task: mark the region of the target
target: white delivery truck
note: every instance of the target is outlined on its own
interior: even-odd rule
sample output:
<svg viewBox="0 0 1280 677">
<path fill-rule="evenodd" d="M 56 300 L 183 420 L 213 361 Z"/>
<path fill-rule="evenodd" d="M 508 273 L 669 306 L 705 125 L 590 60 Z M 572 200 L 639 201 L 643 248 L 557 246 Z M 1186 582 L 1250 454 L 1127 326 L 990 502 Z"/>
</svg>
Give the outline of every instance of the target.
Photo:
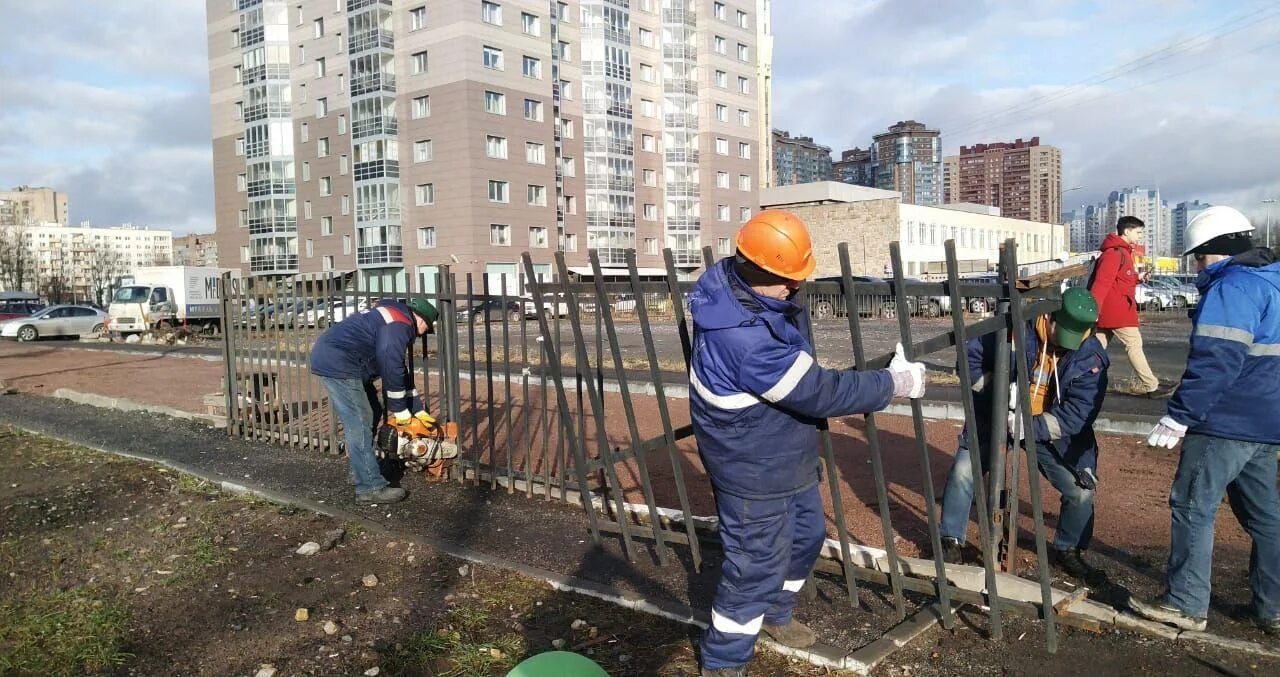
<svg viewBox="0 0 1280 677">
<path fill-rule="evenodd" d="M 137 268 L 130 278 L 123 279 L 109 306 L 109 331 L 123 336 L 158 330 L 162 331 L 180 326 L 216 334 L 220 329 L 220 311 L 219 288 L 222 274 L 228 270 L 214 267 L 157 266 Z"/>
</svg>

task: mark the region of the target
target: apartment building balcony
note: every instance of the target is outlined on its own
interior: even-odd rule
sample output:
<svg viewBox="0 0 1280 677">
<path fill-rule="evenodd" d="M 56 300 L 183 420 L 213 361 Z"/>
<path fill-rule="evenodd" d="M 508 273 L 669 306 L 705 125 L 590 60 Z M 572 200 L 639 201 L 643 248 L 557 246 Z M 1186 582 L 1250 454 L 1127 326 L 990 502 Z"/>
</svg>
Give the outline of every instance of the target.
<svg viewBox="0 0 1280 677">
<path fill-rule="evenodd" d="M 687 128 L 696 129 L 698 124 L 698 119 L 695 114 L 681 113 L 672 113 L 664 115 L 664 123 L 666 127 Z"/>
<path fill-rule="evenodd" d="M 681 163 L 696 164 L 699 159 L 699 151 L 690 149 L 669 149 L 665 151 L 665 160 L 669 163 Z"/>
<path fill-rule="evenodd" d="M 367 162 L 356 163 L 353 168 L 354 181 L 362 181 L 383 178 L 399 178 L 399 161 L 385 159 Z"/>
<path fill-rule="evenodd" d="M 394 93 L 396 89 L 396 79 L 394 75 L 389 73 L 368 73 L 355 75 L 351 81 L 351 96 L 354 97 L 366 94 L 381 92 Z"/>
<path fill-rule="evenodd" d="M 352 13 L 370 7 L 381 5 L 390 9 L 393 5 L 392 0 L 347 0 L 347 12 Z"/>
<path fill-rule="evenodd" d="M 262 5 L 262 0 L 238 0 L 238 10 L 241 11 Z"/>
<path fill-rule="evenodd" d="M 382 267 L 403 264 L 403 245 L 374 245 L 374 246 L 357 247 L 357 265 L 361 267 Z"/>
<path fill-rule="evenodd" d="M 394 36 L 391 32 L 378 29 L 361 31 L 350 35 L 348 39 L 348 50 L 351 56 L 367 50 L 382 48 L 391 50 L 394 46 Z"/>
<path fill-rule="evenodd" d="M 397 118 L 386 116 L 380 116 L 372 118 L 357 120 L 352 123 L 351 132 L 354 139 L 360 139 L 372 136 L 393 136 L 397 134 L 398 128 Z"/>
<path fill-rule="evenodd" d="M 697 83 L 691 80 L 683 79 L 673 79 L 664 81 L 664 93 L 669 94 L 677 94 L 696 95 L 698 91 Z"/>
<path fill-rule="evenodd" d="M 282 255 L 250 256 L 250 272 L 254 274 L 290 274 L 298 272 L 298 254 L 284 254 Z"/>
<path fill-rule="evenodd" d="M 672 257 L 676 266 L 685 266 L 698 267 L 704 264 L 702 251 L 699 249 L 671 249 Z"/>
<path fill-rule="evenodd" d="M 263 26 L 259 25 L 244 30 L 240 37 L 240 46 L 244 49 L 251 48 L 264 42 L 265 38 L 265 31 Z"/>
<path fill-rule="evenodd" d="M 275 219 L 259 218 L 251 218 L 248 222 L 250 237 L 259 236 L 288 235 L 297 234 L 297 218 L 285 217 L 273 218 Z"/>
</svg>

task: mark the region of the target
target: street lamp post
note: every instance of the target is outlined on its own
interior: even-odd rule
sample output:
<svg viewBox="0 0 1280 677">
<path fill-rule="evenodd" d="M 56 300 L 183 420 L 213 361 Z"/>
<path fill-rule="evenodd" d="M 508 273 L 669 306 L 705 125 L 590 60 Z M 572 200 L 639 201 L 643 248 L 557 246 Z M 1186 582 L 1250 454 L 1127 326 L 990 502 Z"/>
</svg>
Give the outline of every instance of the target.
<svg viewBox="0 0 1280 677">
<path fill-rule="evenodd" d="M 1070 192 L 1080 190 L 1084 187 L 1082 186 L 1077 186 L 1065 189 L 1060 192 L 1060 205 L 1058 217 L 1059 221 L 1061 218 L 1061 212 L 1062 208 L 1065 204 L 1063 196 Z M 1055 254 L 1056 250 L 1054 247 L 1054 236 L 1056 232 L 1056 225 L 1051 227 L 1050 238 L 1050 251 L 1051 255 Z M 1070 242 L 1068 234 L 1068 243 Z"/>
<path fill-rule="evenodd" d="M 1273 206 L 1278 200 L 1274 198 L 1262 199 L 1260 203 L 1267 205 L 1266 232 L 1265 237 L 1266 247 L 1271 248 L 1271 232 L 1273 228 L 1272 210 Z"/>
</svg>

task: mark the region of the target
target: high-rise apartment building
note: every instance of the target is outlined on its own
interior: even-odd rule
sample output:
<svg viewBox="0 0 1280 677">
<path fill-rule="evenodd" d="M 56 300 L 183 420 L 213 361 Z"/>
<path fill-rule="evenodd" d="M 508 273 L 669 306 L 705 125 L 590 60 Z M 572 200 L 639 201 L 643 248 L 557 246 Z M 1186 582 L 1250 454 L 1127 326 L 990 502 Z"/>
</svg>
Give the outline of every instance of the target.
<svg viewBox="0 0 1280 677">
<path fill-rule="evenodd" d="M 1012 218 L 1042 222 L 1055 222 L 1061 217 L 1061 153 L 1058 148 L 1040 144 L 1040 137 L 1032 137 L 1028 142 L 1021 139 L 1006 143 L 977 144 L 973 146 L 962 146 L 958 156 L 949 156 L 944 162 L 952 170 L 947 179 L 950 190 L 948 201 L 984 204 L 1000 207 L 1002 215 Z"/>
<path fill-rule="evenodd" d="M 962 202 L 959 198 L 959 180 L 960 176 L 959 167 L 959 156 L 947 156 L 943 158 L 943 203 L 948 204 Z"/>
<path fill-rule="evenodd" d="M 833 162 L 833 179 L 843 183 L 868 187 L 874 187 L 875 178 L 874 167 L 871 160 L 871 149 L 855 148 L 843 151 L 840 160 Z"/>
<path fill-rule="evenodd" d="M 935 206 L 941 204 L 943 199 L 941 135 L 939 131 L 926 128 L 924 124 L 912 120 L 897 123 L 889 127 L 888 131 L 874 136 L 871 149 L 875 175 L 875 187 L 884 190 L 893 190 L 901 193 L 903 203 Z"/>
<path fill-rule="evenodd" d="M 553 251 L 563 250 L 572 265 L 585 263 L 587 248 L 597 248 L 605 265 L 622 264 L 625 250 L 636 248 L 642 266 L 661 266 L 661 248 L 671 247 L 686 271 L 700 266 L 702 245 L 729 254 L 731 235 L 756 207 L 767 145 L 768 48 L 768 0 L 618 0 L 429 2 L 420 0 L 207 0 L 218 249 L 221 263 L 255 275 L 354 270 L 373 288 L 413 284 L 430 290 L 439 265 L 485 277 L 496 291 L 500 275 L 515 279 L 521 251 L 532 251 L 538 272 L 550 273 Z"/>
<path fill-rule="evenodd" d="M 114 276 L 130 273 L 139 266 L 168 265 L 172 262 L 173 240 L 171 231 L 142 228 L 129 224 L 112 227 L 68 226 L 49 223 L 42 225 L 19 225 L 0 228 L 0 240 L 23 246 L 23 253 L 10 262 L 21 261 L 24 290 L 37 292 L 56 287 L 58 297 L 67 294 L 68 298 L 96 300 L 91 292 L 104 273 Z M 0 287 L 10 284 L 11 280 L 0 280 Z"/>
<path fill-rule="evenodd" d="M 1186 247 L 1185 230 L 1190 221 L 1212 205 L 1195 200 L 1178 203 L 1171 211 L 1171 230 L 1170 237 L 1171 243 L 1170 256 L 1180 256 Z"/>
<path fill-rule="evenodd" d="M 212 234 L 201 233 L 174 237 L 172 243 L 173 248 L 172 259 L 173 265 L 214 267 L 218 266 L 217 255 L 217 243 Z"/>
<path fill-rule="evenodd" d="M 51 188 L 43 187 L 20 186 L 9 191 L 0 191 L 0 226 L 58 224 L 65 226 L 69 224 L 68 201 L 66 193 L 60 193 Z"/>
<path fill-rule="evenodd" d="M 1098 205 L 1099 215 L 1099 225 L 1102 236 L 1114 231 L 1118 219 L 1123 216 L 1135 216 L 1145 223 L 1145 251 L 1148 257 L 1170 257 L 1173 249 L 1172 222 L 1172 212 L 1161 198 L 1159 191 L 1134 187 L 1111 192 L 1106 202 Z"/>
<path fill-rule="evenodd" d="M 816 143 L 811 137 L 799 136 L 793 137 L 786 131 L 773 129 L 772 140 L 773 175 L 776 185 L 790 185 L 830 180 L 832 176 L 831 148 Z"/>
</svg>

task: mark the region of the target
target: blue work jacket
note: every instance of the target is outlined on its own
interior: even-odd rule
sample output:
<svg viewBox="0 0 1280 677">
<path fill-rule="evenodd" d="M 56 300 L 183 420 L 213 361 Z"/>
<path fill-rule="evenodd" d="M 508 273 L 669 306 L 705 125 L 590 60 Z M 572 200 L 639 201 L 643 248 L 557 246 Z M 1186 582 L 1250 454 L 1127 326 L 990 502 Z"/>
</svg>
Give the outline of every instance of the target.
<svg viewBox="0 0 1280 677">
<path fill-rule="evenodd" d="M 373 308 L 348 317 L 325 331 L 313 346 L 310 364 L 312 373 L 325 377 L 369 381 L 380 376 L 389 413 L 405 411 L 416 412 L 422 409 L 406 363 L 407 353 L 417 335 L 416 319 L 406 304 L 384 299 Z"/>
</svg>

